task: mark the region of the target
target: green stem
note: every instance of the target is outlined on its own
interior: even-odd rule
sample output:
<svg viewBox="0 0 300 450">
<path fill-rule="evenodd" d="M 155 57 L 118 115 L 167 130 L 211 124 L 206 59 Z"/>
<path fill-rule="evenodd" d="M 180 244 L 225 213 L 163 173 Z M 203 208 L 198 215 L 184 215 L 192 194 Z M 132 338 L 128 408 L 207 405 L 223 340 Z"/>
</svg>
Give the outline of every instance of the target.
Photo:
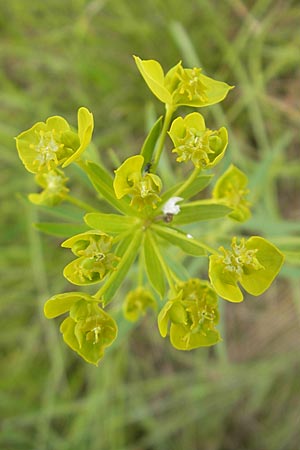
<svg viewBox="0 0 300 450">
<path fill-rule="evenodd" d="M 165 140 L 167 134 L 174 110 L 173 108 L 167 105 L 166 106 L 166 113 L 164 118 L 164 122 L 162 130 L 156 145 L 154 163 L 153 161 L 152 167 L 152 171 L 155 172 L 157 168 L 163 149 L 164 148 Z"/>
<path fill-rule="evenodd" d="M 140 255 L 139 253 L 138 268 L 137 283 L 139 287 L 143 287 L 144 281 L 144 269 L 145 265 L 144 256 L 144 243 L 143 245 L 144 238 L 144 234 L 142 240 Z"/>
<path fill-rule="evenodd" d="M 165 274 L 169 285 L 172 291 L 175 291 L 175 286 L 173 274 L 165 262 L 165 261 L 161 254 L 160 250 L 154 237 L 151 232 L 150 234 L 149 232 L 149 239 L 158 259 Z"/>
<path fill-rule="evenodd" d="M 197 177 L 201 170 L 201 168 L 199 168 L 195 167 L 193 171 L 189 177 L 177 190 L 172 196 L 173 197 L 180 196 L 180 194 L 186 190 L 194 181 Z"/>
<path fill-rule="evenodd" d="M 121 257 L 120 261 L 116 268 L 116 270 L 112 272 L 110 276 L 104 284 L 100 288 L 93 297 L 96 299 L 100 299 L 103 295 L 110 287 L 115 281 L 118 276 L 120 271 L 123 271 L 125 267 L 129 260 L 131 260 L 130 266 L 134 262 L 137 252 L 141 242 L 142 234 L 141 236 L 142 231 L 138 232 L 138 230 L 125 252 Z M 127 270 L 129 270 L 129 266 Z M 126 276 L 126 274 L 123 275 Z"/>
<path fill-rule="evenodd" d="M 65 200 L 74 205 L 88 212 L 98 212 L 98 210 L 94 208 L 90 205 L 72 196 L 69 195 L 65 197 Z"/>
</svg>

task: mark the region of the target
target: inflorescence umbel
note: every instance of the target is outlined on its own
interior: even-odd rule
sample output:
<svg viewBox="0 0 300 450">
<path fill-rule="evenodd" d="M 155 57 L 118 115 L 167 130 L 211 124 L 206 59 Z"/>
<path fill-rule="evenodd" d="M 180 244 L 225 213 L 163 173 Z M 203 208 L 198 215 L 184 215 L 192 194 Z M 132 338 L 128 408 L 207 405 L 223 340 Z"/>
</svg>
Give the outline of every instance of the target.
<svg viewBox="0 0 300 450">
<path fill-rule="evenodd" d="M 77 286 L 98 285 L 93 296 L 80 290 L 54 295 L 46 302 L 44 310 L 47 319 L 66 315 L 60 327 L 64 342 L 88 362 L 97 365 L 103 356 L 106 347 L 111 346 L 117 335 L 117 323 L 105 308 L 116 296 L 132 265 L 136 263 L 137 275 L 122 304 L 124 317 L 130 321 L 137 321 L 150 310 L 158 313 L 158 329 L 162 337 L 169 335 L 171 344 L 177 349 L 186 350 L 215 345 L 222 340 L 217 328 L 219 320 L 218 302 L 220 297 L 231 302 L 242 302 L 243 290 L 254 296 L 260 295 L 268 288 L 280 271 L 284 258 L 280 250 L 261 236 L 244 237 L 235 235 L 226 247 L 213 248 L 185 230 L 181 226 L 226 217 L 237 222 L 245 222 L 250 216 L 246 174 L 232 164 L 218 179 L 214 185 L 211 199 L 191 200 L 212 181 L 211 171 L 224 157 L 228 142 L 228 134 L 225 126 L 215 130 L 208 128 L 203 116 L 197 112 L 172 119 L 179 106 L 198 108 L 215 104 L 225 99 L 232 86 L 205 76 L 199 68 L 185 69 L 180 62 L 165 74 L 158 61 L 135 58 L 137 67 L 152 93 L 165 105 L 165 115 L 157 120 L 150 131 L 139 153 L 129 157 L 112 174 L 100 164 L 87 159 L 85 151 L 91 142 L 94 125 L 92 113 L 82 106 L 78 111 L 78 127 L 76 131 L 63 117 L 53 116 L 23 132 L 16 139 L 18 153 L 26 169 L 34 175 L 41 192 L 29 194 L 29 200 L 35 204 L 53 207 L 63 202 L 70 202 L 84 209 L 85 230 L 74 236 L 66 223 L 63 229 L 67 239 L 61 245 L 71 250 L 75 258 L 64 268 L 63 274 L 70 283 Z M 86 173 L 96 192 L 111 207 L 111 212 L 105 213 L 70 195 L 64 168 L 74 162 Z M 165 187 L 159 163 L 168 135 L 173 145 L 174 163 L 187 164 L 192 167 L 191 174 L 173 186 Z M 166 248 L 173 246 L 194 257 L 209 259 L 208 280 L 188 276 L 177 261 L 171 260 Z"/>
</svg>

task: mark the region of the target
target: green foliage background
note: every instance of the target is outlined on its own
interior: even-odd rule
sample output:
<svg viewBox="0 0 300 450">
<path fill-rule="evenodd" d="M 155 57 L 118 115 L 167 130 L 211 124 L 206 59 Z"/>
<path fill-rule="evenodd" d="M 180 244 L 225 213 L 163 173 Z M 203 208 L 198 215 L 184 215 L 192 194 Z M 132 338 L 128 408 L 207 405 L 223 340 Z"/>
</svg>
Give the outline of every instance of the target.
<svg viewBox="0 0 300 450">
<path fill-rule="evenodd" d="M 1 253 L 0 338 L 1 354 L 0 447 L 6 450 L 191 450 L 297 450 L 300 439 L 300 341 L 299 328 L 300 306 L 300 194 L 300 127 L 299 2 L 288 0 L 142 0 L 65 0 L 33 1 L 11 0 L 0 4 L 1 109 L 0 113 L 2 245 Z M 121 160 L 137 152 L 152 118 L 162 112 L 162 106 L 151 96 L 135 67 L 131 54 L 159 60 L 167 70 L 181 58 L 186 66 L 200 65 L 208 75 L 237 86 L 226 101 L 203 112 L 212 127 L 228 126 L 230 143 L 227 158 L 219 170 L 223 170 L 231 161 L 249 174 L 256 207 L 253 217 L 242 229 L 246 232 L 262 234 L 287 252 L 287 262 L 280 278 L 266 294 L 259 298 L 247 298 L 240 306 L 223 302 L 223 344 L 212 350 L 203 349 L 186 353 L 178 352 L 159 337 L 154 318 L 150 316 L 134 327 L 119 319 L 120 337 L 98 368 L 87 365 L 67 348 L 59 335 L 58 324 L 46 320 L 43 315 L 43 303 L 50 295 L 67 290 L 61 271 L 68 258 L 67 252 L 59 248 L 60 240 L 41 235 L 31 227 L 39 219 L 38 212 L 20 198 L 35 189 L 32 176 L 25 171 L 17 156 L 13 137 L 39 120 L 58 113 L 75 125 L 77 107 L 84 105 L 94 113 L 96 126 L 94 141 L 104 162 L 112 169 Z M 175 177 L 171 162 L 164 158 L 163 174 L 171 183 Z M 191 274 L 199 276 L 199 262 L 187 259 Z M 73 192 L 89 195 L 78 183 L 74 172 Z M 234 227 L 225 229 L 221 225 L 218 233 L 234 232 Z M 119 304 L 125 291 L 118 293 Z"/>
</svg>

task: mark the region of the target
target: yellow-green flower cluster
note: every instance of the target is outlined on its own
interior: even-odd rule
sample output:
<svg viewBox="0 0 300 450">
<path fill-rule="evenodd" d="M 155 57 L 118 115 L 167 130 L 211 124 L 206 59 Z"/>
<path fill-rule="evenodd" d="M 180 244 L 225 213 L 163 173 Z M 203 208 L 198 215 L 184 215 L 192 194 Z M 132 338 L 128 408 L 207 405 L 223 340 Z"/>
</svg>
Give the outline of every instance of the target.
<svg viewBox="0 0 300 450">
<path fill-rule="evenodd" d="M 196 111 L 173 120 L 174 113 L 180 106 L 203 107 L 222 101 L 233 87 L 204 75 L 200 68 L 184 68 L 180 61 L 165 74 L 158 61 L 135 58 L 137 67 L 151 91 L 165 106 L 165 116 L 157 119 L 145 140 L 139 154 L 127 158 L 115 171 L 114 178 L 99 162 L 82 160 L 82 154 L 90 143 L 94 126 L 92 114 L 85 108 L 78 109 L 78 129 L 74 130 L 62 116 L 52 116 L 20 134 L 16 139 L 19 155 L 26 169 L 33 174 L 42 191 L 29 196 L 30 201 L 40 205 L 55 206 L 65 199 L 88 212 L 83 218 L 90 231 L 79 232 L 87 229 L 85 225 L 75 223 L 69 224 L 43 223 L 41 229 L 65 237 L 71 236 L 71 227 L 77 234 L 64 241 L 61 247 L 70 248 L 75 257 L 64 269 L 63 275 L 71 283 L 80 286 L 101 285 L 95 293 L 70 292 L 53 296 L 46 302 L 44 311 L 47 318 L 53 318 L 66 314 L 59 328 L 67 345 L 88 362 L 97 365 L 118 334 L 116 322 L 103 308 L 112 300 L 137 260 L 137 280 L 122 302 L 124 319 L 135 322 L 150 310 L 157 311 L 157 298 L 165 300 L 165 293 L 169 291 L 166 301 L 158 315 L 158 328 L 162 337 L 169 335 L 170 343 L 177 349 L 185 351 L 214 345 L 222 340 L 217 328 L 219 321 L 218 296 L 232 302 L 242 302 L 243 290 L 253 295 L 260 295 L 271 285 L 283 264 L 284 256 L 275 246 L 262 237 L 232 238 L 231 248 L 220 247 L 218 251 L 196 236 L 199 222 L 229 217 L 240 222 L 247 220 L 250 216 L 246 175 L 233 165 L 216 181 L 211 198 L 203 199 L 198 196 L 209 184 L 212 176 L 201 172 L 216 166 L 224 157 L 228 143 L 228 134 L 225 126 L 214 130 L 207 127 L 203 116 Z M 68 179 L 62 170 L 74 161 L 80 162 L 80 166 L 101 198 L 101 203 L 106 202 L 105 212 L 71 196 L 66 185 Z M 166 177 L 167 189 L 162 193 L 163 182 L 157 172 L 164 177 L 160 160 L 168 134 L 172 140 L 177 162 L 189 162 L 195 167 L 186 177 Z M 172 245 L 181 253 L 194 257 L 209 257 L 208 281 L 195 278 L 181 281 L 185 269 L 180 261 L 176 261 L 167 250 Z M 193 223 L 193 228 L 179 228 Z"/>
<path fill-rule="evenodd" d="M 284 260 L 283 254 L 272 244 L 265 239 L 258 236 L 253 236 L 247 240 L 243 237 L 239 242 L 236 237 L 232 239 L 231 250 L 220 247 L 220 255 L 210 255 L 209 274 L 211 283 L 217 293 L 223 298 L 232 302 L 241 302 L 243 299 L 243 294 L 238 284 L 239 284 L 250 294 L 256 296 L 260 295 L 267 290 L 280 270 Z"/>
<path fill-rule="evenodd" d="M 110 251 L 112 247 L 113 239 L 112 237 L 103 232 L 94 230 L 82 233 L 71 238 L 63 242 L 62 246 L 66 248 L 70 248 L 77 258 L 67 265 L 64 270 L 64 276 L 72 283 L 78 285 L 85 285 L 97 283 L 103 279 L 110 271 L 114 270 L 119 260 L 120 259 Z"/>
<path fill-rule="evenodd" d="M 157 205 L 161 200 L 158 194 L 160 193 L 162 186 L 161 180 L 157 175 L 150 173 L 143 173 L 142 170 L 144 163 L 144 158 L 140 154 L 126 159 L 123 163 L 115 172 L 115 177 L 113 185 L 117 199 L 120 199 L 126 195 L 131 196 L 131 206 L 135 207 L 140 211 L 147 206 L 155 209 Z"/>
<path fill-rule="evenodd" d="M 44 189 L 41 193 L 33 193 L 28 196 L 30 201 L 35 204 L 47 205 L 48 206 L 53 206 L 60 203 L 66 196 L 70 190 L 66 187 L 66 183 L 69 179 L 65 177 L 64 172 L 59 169 L 52 169 L 52 170 L 45 172 L 38 173 L 35 177 L 36 183 Z"/>
<path fill-rule="evenodd" d="M 183 105 L 195 107 L 202 107 L 215 104 L 223 100 L 232 87 L 225 83 L 213 79 L 204 75 L 200 68 L 187 69 L 182 67 L 182 63 L 180 62 L 169 70 L 165 76 L 161 66 L 156 60 L 143 60 L 135 56 L 135 61 L 140 72 L 152 93 L 162 102 L 166 104 L 170 109 L 174 110 Z"/>
<path fill-rule="evenodd" d="M 68 123 L 63 117 L 57 116 L 53 116 L 47 119 L 46 122 L 39 122 L 29 129 L 23 132 L 16 137 L 16 144 L 19 156 L 25 167 L 29 172 L 37 174 L 36 179 L 37 184 L 45 189 L 39 194 L 32 194 L 29 198 L 33 203 L 44 204 L 50 206 L 61 202 L 66 196 L 68 191 L 64 186 L 66 179 L 63 172 L 57 169 L 60 165 L 64 168 L 74 161 L 80 158 L 82 154 L 89 144 L 91 140 L 94 125 L 93 116 L 86 108 L 82 107 L 78 109 L 78 132 L 73 131 Z"/>
<path fill-rule="evenodd" d="M 69 317 L 65 318 L 60 327 L 60 330 L 67 345 L 68 345 L 83 358 L 88 362 L 97 365 L 99 361 L 104 355 L 105 348 L 111 345 L 117 336 L 117 326 L 114 320 L 103 309 L 98 306 L 98 302 L 89 295 L 79 292 L 71 292 L 63 294 L 59 294 L 52 297 L 46 302 L 44 309 L 45 316 L 50 319 L 57 317 L 69 311 Z"/>
<path fill-rule="evenodd" d="M 219 178 L 213 190 L 213 196 L 217 201 L 221 200 L 234 210 L 228 216 L 235 220 L 241 222 L 248 220 L 251 215 L 250 208 L 249 210 L 250 203 L 247 199 L 247 194 L 250 192 L 247 188 L 248 180 L 247 176 L 243 172 L 233 165 L 230 165 L 226 172 Z"/>
<path fill-rule="evenodd" d="M 158 319 L 158 324 L 160 333 L 164 338 L 167 334 L 169 329 L 171 344 L 176 348 L 182 350 L 189 350 L 203 346 L 210 346 L 215 344 L 221 340 L 218 330 L 215 328 L 219 320 L 218 303 L 218 299 L 215 292 L 208 282 L 197 279 L 191 279 L 186 282 L 180 283 L 177 287 L 177 291 L 165 305 L 159 314 Z"/>
<path fill-rule="evenodd" d="M 202 115 L 196 112 L 188 115 L 184 118 L 180 117 L 176 118 L 173 122 L 169 134 L 175 147 L 173 152 L 178 154 L 177 161 L 182 162 L 192 161 L 195 167 L 205 169 L 213 167 L 223 158 L 228 142 L 228 137 L 226 128 L 223 127 L 218 130 L 211 130 L 206 128 L 204 119 Z"/>
</svg>

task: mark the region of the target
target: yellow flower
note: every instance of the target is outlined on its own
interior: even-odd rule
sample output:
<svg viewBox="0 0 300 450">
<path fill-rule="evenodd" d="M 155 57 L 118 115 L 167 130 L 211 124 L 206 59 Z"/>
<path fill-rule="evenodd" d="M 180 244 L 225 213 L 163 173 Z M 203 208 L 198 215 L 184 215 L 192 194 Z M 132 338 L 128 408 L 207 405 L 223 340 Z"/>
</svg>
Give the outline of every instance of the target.
<svg viewBox="0 0 300 450">
<path fill-rule="evenodd" d="M 183 68 L 180 62 L 169 70 L 165 76 L 161 66 L 156 60 L 142 60 L 138 57 L 134 56 L 135 61 L 141 74 L 149 88 L 158 99 L 170 107 L 175 110 L 179 106 L 183 105 L 197 107 L 201 107 L 211 105 L 222 101 L 233 87 L 223 82 L 215 80 L 202 74 L 201 69 L 197 68 L 189 69 Z"/>
<path fill-rule="evenodd" d="M 58 204 L 62 202 L 70 190 L 65 186 L 65 185 L 68 180 L 64 175 L 62 171 L 58 169 L 53 169 L 48 172 L 38 173 L 35 178 L 38 185 L 40 185 L 44 190 L 40 193 L 33 193 L 28 195 L 29 199 L 32 203 L 40 205 L 53 206 Z"/>
<path fill-rule="evenodd" d="M 253 236 L 246 241 L 243 237 L 238 244 L 237 238 L 232 238 L 231 250 L 227 250 L 220 246 L 221 255 L 210 255 L 209 275 L 212 286 L 221 297 L 232 302 L 239 302 L 243 301 L 243 294 L 238 283 L 250 294 L 256 296 L 260 295 L 267 290 L 279 272 L 284 260 L 283 254 L 272 244 L 263 238 L 257 236 Z"/>
<path fill-rule="evenodd" d="M 64 270 L 64 276 L 72 283 L 78 285 L 85 285 L 97 283 L 103 279 L 110 271 L 114 270 L 119 260 L 119 258 L 110 252 L 112 245 L 112 237 L 104 233 L 94 230 L 96 231 L 90 231 L 79 234 L 63 242 L 62 246 L 66 248 L 71 248 L 72 251 L 78 258 L 69 263 Z"/>
<path fill-rule="evenodd" d="M 226 128 L 223 127 L 214 131 L 206 128 L 204 119 L 202 115 L 196 112 L 194 112 L 186 116 L 185 118 L 179 117 L 174 120 L 171 126 L 169 133 L 175 147 L 172 152 L 178 154 L 176 161 L 183 162 L 192 161 L 195 167 L 204 169 L 213 167 L 223 158 L 228 142 L 228 137 Z"/>
<path fill-rule="evenodd" d="M 65 119 L 59 116 L 53 116 L 47 119 L 46 122 L 39 122 L 29 129 L 23 132 L 16 137 L 16 144 L 19 156 L 28 171 L 32 173 L 38 173 L 52 170 L 61 165 L 65 167 L 78 158 L 90 143 L 94 125 L 93 120 L 93 115 L 85 108 L 83 107 L 78 110 L 78 133 L 73 132 Z"/>
<path fill-rule="evenodd" d="M 158 319 L 158 323 L 160 334 L 164 337 L 167 335 L 170 324 L 170 342 L 176 348 L 182 350 L 190 350 L 198 347 L 214 345 L 221 340 L 219 333 L 215 327 L 219 322 L 218 301 L 217 295 L 208 282 L 197 279 L 191 279 L 186 282 L 180 283 L 177 287 L 177 294 L 167 302 L 159 314 Z"/>
<path fill-rule="evenodd" d="M 242 222 L 246 221 L 251 215 L 249 208 L 250 204 L 246 199 L 249 190 L 247 189 L 248 179 L 246 175 L 232 164 L 218 180 L 212 192 L 213 198 L 224 201 L 225 204 L 234 209 L 228 216 L 237 221 Z"/>
<path fill-rule="evenodd" d="M 90 363 L 97 365 L 100 360 L 103 357 L 105 348 L 111 345 L 117 336 L 117 325 L 113 318 L 108 315 L 102 308 L 100 308 L 94 298 L 87 294 L 79 292 L 67 292 L 69 293 L 59 294 L 52 297 L 46 302 L 44 309 L 45 316 L 50 319 L 57 317 L 69 311 L 69 316 L 61 324 L 60 329 L 64 340 L 69 347 L 76 352 L 85 360 Z"/>
<path fill-rule="evenodd" d="M 132 197 L 131 204 L 132 206 L 136 206 L 141 211 L 145 206 L 149 205 L 153 208 L 156 208 L 156 203 L 160 201 L 159 193 L 162 187 L 161 179 L 157 175 L 150 173 L 142 173 L 142 169 L 144 164 L 144 157 L 140 155 L 135 155 L 125 160 L 121 166 L 115 171 L 115 177 L 113 185 L 116 196 L 119 199 L 128 194 Z"/>
</svg>

